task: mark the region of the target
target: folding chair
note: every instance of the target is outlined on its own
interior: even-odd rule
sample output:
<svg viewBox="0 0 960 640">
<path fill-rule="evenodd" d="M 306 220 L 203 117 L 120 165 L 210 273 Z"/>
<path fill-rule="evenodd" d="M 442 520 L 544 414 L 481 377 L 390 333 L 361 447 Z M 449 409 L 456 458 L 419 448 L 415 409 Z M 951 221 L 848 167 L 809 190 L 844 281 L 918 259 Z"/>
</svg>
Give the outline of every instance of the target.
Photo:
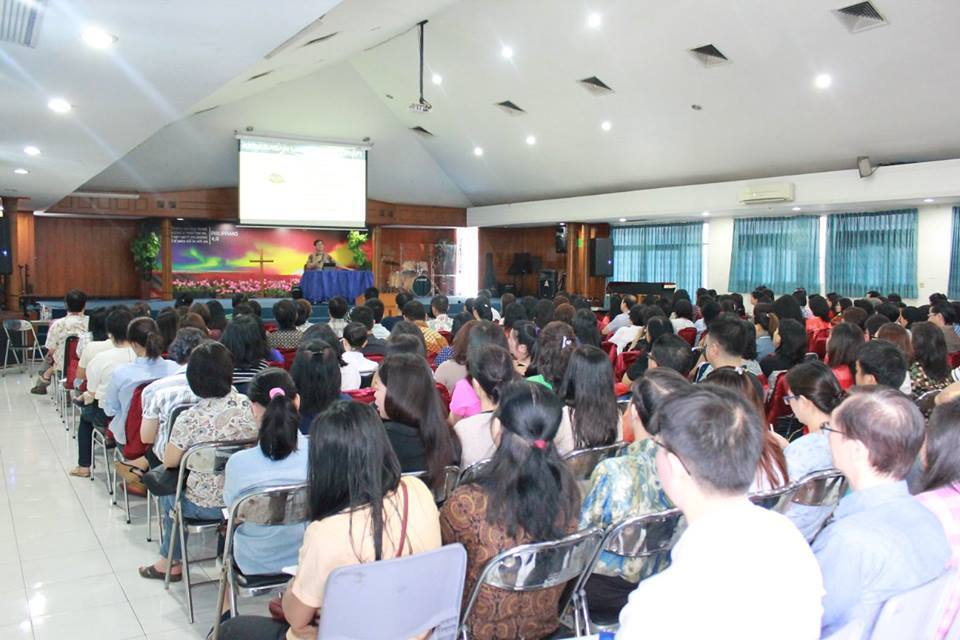
<svg viewBox="0 0 960 640">
<path fill-rule="evenodd" d="M 444 481 L 441 487 L 433 490 L 434 500 L 438 506 L 442 505 L 459 485 L 461 472 L 459 467 L 455 466 L 446 466 L 444 470 Z M 401 475 L 422 478 L 426 475 L 426 471 L 405 472 Z"/>
<path fill-rule="evenodd" d="M 289 371 L 295 358 L 297 353 L 297 349 L 278 349 L 278 350 L 283 358 L 283 362 L 282 369 Z"/>
<path fill-rule="evenodd" d="M 219 583 L 219 590 L 215 615 L 213 638 L 218 638 L 220 619 L 225 597 L 229 596 L 231 617 L 237 616 L 237 600 L 239 596 L 252 597 L 282 592 L 290 580 L 290 576 L 284 573 L 268 575 L 244 575 L 234 561 L 235 534 L 243 524 L 267 526 L 282 526 L 309 522 L 308 486 L 305 482 L 261 488 L 255 488 L 241 496 L 230 506 Z"/>
<path fill-rule="evenodd" d="M 789 510 L 794 497 L 800 489 L 798 483 L 791 483 L 781 487 L 768 491 L 753 493 L 748 495 L 748 499 L 754 504 L 761 507 L 784 514 Z"/>
<path fill-rule="evenodd" d="M 585 571 L 596 552 L 603 537 L 603 531 L 595 526 L 574 533 L 559 540 L 521 545 L 502 552 L 487 562 L 479 576 L 461 616 L 460 633 L 461 640 L 468 640 L 470 636 L 469 618 L 477 601 L 481 588 L 485 587 L 518 592 L 537 591 L 568 583 L 577 578 Z M 575 625 L 582 627 L 579 613 L 574 607 Z"/>
<path fill-rule="evenodd" d="M 95 481 L 96 455 L 97 446 L 102 449 L 105 472 L 105 476 L 104 480 L 108 494 L 108 498 L 112 503 L 113 485 L 113 477 L 111 473 L 111 468 L 108 450 L 115 447 L 115 443 L 111 445 L 108 443 L 107 434 L 110 430 L 110 426 L 112 422 L 112 418 L 108 416 L 106 424 L 99 426 L 94 423 L 91 436 L 91 467 L 90 480 Z"/>
<path fill-rule="evenodd" d="M 66 431 L 70 431 L 76 415 L 76 408 L 71 401 L 71 393 L 74 389 L 74 382 L 79 364 L 79 358 L 77 351 L 79 340 L 79 336 L 71 335 L 66 338 L 64 346 L 63 370 L 57 372 L 55 392 L 59 411 L 64 422 Z"/>
<path fill-rule="evenodd" d="M 318 638 L 349 638 L 353 640 L 379 640 L 385 638 L 406 638 L 417 637 L 431 630 L 430 640 L 456 640 L 467 562 L 466 550 L 459 543 L 443 546 L 438 549 L 399 558 L 340 567 L 332 572 L 327 580 Z M 377 605 L 377 615 L 371 615 L 370 605 L 374 601 Z"/>
<path fill-rule="evenodd" d="M 154 507 L 162 542 L 162 528 L 161 515 L 157 497 L 152 495 L 148 488 L 146 497 L 147 503 L 147 510 L 146 514 L 147 528 L 146 541 L 152 542 L 152 511 L 151 507 Z M 162 431 L 163 437 L 162 441 L 166 442 L 174 424 L 181 413 L 194 405 L 191 403 L 178 404 L 172 409 L 168 418 L 163 424 L 159 425 L 158 436 L 158 440 Z"/>
<path fill-rule="evenodd" d="M 179 467 L 177 487 L 173 508 L 169 514 L 173 521 L 170 535 L 174 537 L 168 546 L 167 569 L 164 581 L 164 589 L 169 588 L 174 549 L 178 538 L 181 551 L 182 572 L 187 594 L 188 606 L 188 620 L 191 625 L 194 621 L 194 613 L 188 551 L 186 547 L 187 533 L 194 534 L 217 530 L 223 521 L 220 517 L 214 520 L 202 520 L 182 517 L 182 502 L 184 486 L 187 472 L 215 475 L 222 475 L 229 457 L 235 453 L 256 444 L 256 439 L 238 441 L 206 442 L 191 446 L 182 456 Z M 196 584 L 213 583 L 211 579 Z M 200 558 L 195 561 L 209 560 L 213 558 Z"/>
<path fill-rule="evenodd" d="M 797 526 L 811 544 L 829 519 L 846 492 L 847 481 L 841 472 L 834 469 L 812 472 L 795 482 L 798 489 L 786 514 Z"/>
<path fill-rule="evenodd" d="M 14 357 L 14 363 L 20 367 L 22 371 L 30 372 L 30 367 L 36 362 L 42 362 L 44 357 L 37 334 L 33 326 L 29 321 L 20 319 L 8 319 L 3 321 L 3 328 L 6 339 L 3 368 L 1 373 L 5 376 L 10 364 L 10 355 Z"/>
<path fill-rule="evenodd" d="M 648 578 L 666 569 L 670 563 L 670 552 L 686 527 L 682 511 L 674 509 L 629 518 L 608 527 L 602 541 L 593 557 L 574 588 L 571 607 L 579 610 L 580 627 L 574 627 L 578 635 L 610 631 L 616 631 L 619 625 L 617 618 L 593 620 L 586 595 L 586 585 L 604 552 L 627 558 L 641 559 L 640 581 Z"/>
<path fill-rule="evenodd" d="M 149 380 L 140 384 L 134 389 L 128 410 L 124 427 L 126 438 L 126 443 L 121 450 L 120 446 L 114 448 L 114 462 L 122 462 L 142 457 L 150 447 L 142 442 L 140 434 L 140 428 L 142 420 L 142 406 L 141 397 L 144 389 L 155 380 Z M 123 492 L 126 520 L 127 525 L 131 523 L 128 488 L 125 477 L 120 476 L 121 486 Z M 117 479 L 118 475 L 114 469 L 112 486 L 113 504 L 117 505 Z"/>
<path fill-rule="evenodd" d="M 480 460 L 465 468 L 461 471 L 458 485 L 462 485 L 475 482 L 477 478 L 490 463 L 492 459 L 488 458 L 489 459 Z"/>
<path fill-rule="evenodd" d="M 602 461 L 618 455 L 628 445 L 624 442 L 618 442 L 613 444 L 571 451 L 562 457 L 579 485 L 582 495 L 587 495 L 589 488 L 590 477 L 598 464 Z"/>
</svg>

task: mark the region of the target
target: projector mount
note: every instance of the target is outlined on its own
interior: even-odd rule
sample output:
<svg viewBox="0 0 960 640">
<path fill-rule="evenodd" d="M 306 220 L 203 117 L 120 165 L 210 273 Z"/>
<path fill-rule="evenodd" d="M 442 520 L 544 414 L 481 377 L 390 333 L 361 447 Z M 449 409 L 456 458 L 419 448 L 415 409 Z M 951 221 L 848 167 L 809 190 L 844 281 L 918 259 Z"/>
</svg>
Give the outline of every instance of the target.
<svg viewBox="0 0 960 640">
<path fill-rule="evenodd" d="M 412 103 L 409 107 L 410 111 L 417 113 L 429 113 L 433 107 L 424 97 L 424 26 L 429 21 L 423 20 L 417 24 L 419 35 L 419 101 Z"/>
</svg>

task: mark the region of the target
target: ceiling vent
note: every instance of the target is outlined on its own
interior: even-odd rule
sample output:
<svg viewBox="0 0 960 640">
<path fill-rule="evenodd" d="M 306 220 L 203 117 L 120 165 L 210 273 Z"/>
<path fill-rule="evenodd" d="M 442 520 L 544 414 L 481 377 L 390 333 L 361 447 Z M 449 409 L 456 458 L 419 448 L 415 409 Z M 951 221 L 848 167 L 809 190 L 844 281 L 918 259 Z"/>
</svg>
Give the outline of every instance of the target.
<svg viewBox="0 0 960 640">
<path fill-rule="evenodd" d="M 499 108 L 509 115 L 516 116 L 524 115 L 526 111 L 511 101 L 509 99 L 495 104 L 495 106 Z"/>
<path fill-rule="evenodd" d="M 47 0 L 33 0 L 28 2 L 21 0 L 0 0 L 0 41 L 35 48 L 37 43 L 41 22 L 46 9 Z"/>
<path fill-rule="evenodd" d="M 576 81 L 581 86 L 591 93 L 599 96 L 613 93 L 613 89 L 597 77 L 593 76 Z"/>
<path fill-rule="evenodd" d="M 428 130 L 421 126 L 416 126 L 411 128 L 411 131 L 426 138 L 430 138 L 434 136 L 434 134 Z"/>
<path fill-rule="evenodd" d="M 339 31 L 337 31 L 309 40 L 302 45 L 301 48 L 306 47 L 320 43 L 331 39 L 339 34 Z"/>
<path fill-rule="evenodd" d="M 832 11 L 834 14 L 847 29 L 852 33 L 857 33 L 890 24 L 887 21 L 871 2 L 861 2 Z"/>
<path fill-rule="evenodd" d="M 273 70 L 269 70 L 264 72 L 263 72 L 252 76 L 247 79 L 247 82 L 253 81 L 264 77 L 273 73 Z"/>
<path fill-rule="evenodd" d="M 708 44 L 703 46 L 690 49 L 689 51 L 692 56 L 706 68 L 718 66 L 729 63 L 729 59 L 713 44 Z"/>
</svg>

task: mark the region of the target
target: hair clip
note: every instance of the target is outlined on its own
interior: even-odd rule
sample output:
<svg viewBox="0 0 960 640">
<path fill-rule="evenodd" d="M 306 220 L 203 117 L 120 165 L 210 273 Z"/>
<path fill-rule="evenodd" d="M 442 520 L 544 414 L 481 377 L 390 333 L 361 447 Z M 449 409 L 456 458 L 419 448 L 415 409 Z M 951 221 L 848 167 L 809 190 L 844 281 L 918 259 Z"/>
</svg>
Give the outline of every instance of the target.
<svg viewBox="0 0 960 640">
<path fill-rule="evenodd" d="M 532 444 L 535 448 L 543 450 L 546 449 L 547 443 L 545 440 L 541 439 L 536 439 L 538 440 L 534 440 Z"/>
<path fill-rule="evenodd" d="M 565 348 L 569 345 L 573 343 L 572 342 L 568 337 L 564 336 L 562 336 L 561 343 L 561 349 Z"/>
<path fill-rule="evenodd" d="M 269 390 L 269 396 L 270 400 L 271 400 L 278 396 L 281 396 L 285 397 L 285 392 L 282 388 L 278 387 L 274 387 Z"/>
</svg>

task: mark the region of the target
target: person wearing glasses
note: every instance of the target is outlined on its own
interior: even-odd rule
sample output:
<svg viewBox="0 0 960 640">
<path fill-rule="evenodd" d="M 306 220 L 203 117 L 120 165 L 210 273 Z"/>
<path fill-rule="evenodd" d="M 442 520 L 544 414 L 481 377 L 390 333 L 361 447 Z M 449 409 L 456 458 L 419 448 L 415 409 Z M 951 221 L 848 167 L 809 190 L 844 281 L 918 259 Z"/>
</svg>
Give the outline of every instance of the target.
<svg viewBox="0 0 960 640">
<path fill-rule="evenodd" d="M 705 383 L 671 395 L 653 416 L 650 431 L 657 434 L 656 468 L 665 493 L 684 514 L 688 526 L 671 552 L 671 567 L 639 583 L 621 612 L 618 638 L 776 638 L 783 640 L 819 638 L 823 588 L 817 562 L 802 535 L 784 516 L 752 504 L 746 495 L 755 475 L 763 444 L 763 424 L 757 412 L 736 392 Z M 785 608 L 782 595 L 789 593 L 790 604 Z"/>
<path fill-rule="evenodd" d="M 846 476 L 852 489 L 839 503 L 832 520 L 814 541 L 812 547 L 822 571 L 825 591 L 822 636 L 829 636 L 850 625 L 868 638 L 884 602 L 892 596 L 924 584 L 942 575 L 951 559 L 951 551 L 942 526 L 937 517 L 909 494 L 905 478 L 917 457 L 924 440 L 924 420 L 919 410 L 909 398 L 895 389 L 877 387 L 852 393 L 833 413 L 830 424 L 822 427 L 828 434 L 834 466 Z"/>
</svg>

